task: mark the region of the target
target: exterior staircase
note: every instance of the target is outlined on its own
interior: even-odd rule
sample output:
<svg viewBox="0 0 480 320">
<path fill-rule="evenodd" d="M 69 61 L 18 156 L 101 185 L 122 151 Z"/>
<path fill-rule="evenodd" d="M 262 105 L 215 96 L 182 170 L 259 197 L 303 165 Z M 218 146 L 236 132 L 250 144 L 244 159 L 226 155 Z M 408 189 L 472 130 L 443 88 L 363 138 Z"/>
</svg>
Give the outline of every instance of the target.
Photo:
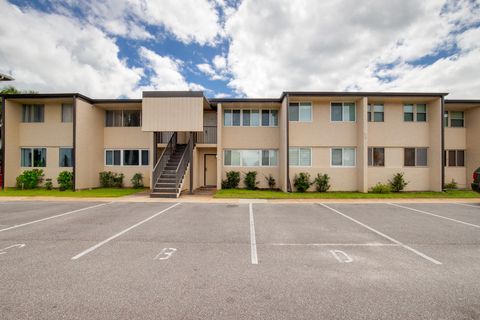
<svg viewBox="0 0 480 320">
<path fill-rule="evenodd" d="M 178 198 L 181 192 L 184 181 L 186 171 L 190 163 L 190 154 L 194 147 L 193 141 L 191 140 L 186 144 L 177 144 L 177 136 L 175 132 L 170 139 L 162 155 L 158 161 L 153 171 L 152 176 L 153 185 L 150 196 L 160 198 Z"/>
</svg>

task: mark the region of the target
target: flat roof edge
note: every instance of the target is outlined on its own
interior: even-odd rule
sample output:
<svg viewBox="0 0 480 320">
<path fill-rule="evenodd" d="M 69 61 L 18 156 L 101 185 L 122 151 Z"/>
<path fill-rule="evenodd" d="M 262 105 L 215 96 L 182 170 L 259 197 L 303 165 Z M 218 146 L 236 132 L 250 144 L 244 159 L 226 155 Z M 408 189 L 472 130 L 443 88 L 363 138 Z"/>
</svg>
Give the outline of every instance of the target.
<svg viewBox="0 0 480 320">
<path fill-rule="evenodd" d="M 204 95 L 203 91 L 144 91 L 142 94 L 143 98 L 158 97 L 204 97 Z"/>
<path fill-rule="evenodd" d="M 450 104 L 456 103 L 463 104 L 480 104 L 480 100 L 478 99 L 448 99 L 450 100 L 445 100 L 445 103 Z"/>
<path fill-rule="evenodd" d="M 287 91 L 282 93 L 281 100 L 285 95 L 296 96 L 382 96 L 393 97 L 397 96 L 410 97 L 419 97 L 426 96 L 444 97 L 450 93 L 432 92 L 337 92 L 303 91 Z"/>
</svg>

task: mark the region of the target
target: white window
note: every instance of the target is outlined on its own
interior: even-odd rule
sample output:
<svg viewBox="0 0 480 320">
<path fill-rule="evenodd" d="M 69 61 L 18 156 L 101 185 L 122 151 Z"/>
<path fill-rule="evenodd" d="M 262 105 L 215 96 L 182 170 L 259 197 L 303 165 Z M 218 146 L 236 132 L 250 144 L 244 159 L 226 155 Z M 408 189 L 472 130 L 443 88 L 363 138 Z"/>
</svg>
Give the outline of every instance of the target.
<svg viewBox="0 0 480 320">
<path fill-rule="evenodd" d="M 356 165 L 356 149 L 354 148 L 332 148 L 331 151 L 331 166 L 336 167 L 355 167 Z"/>
<path fill-rule="evenodd" d="M 224 165 L 227 166 L 249 167 L 272 166 L 277 166 L 278 162 L 278 150 L 233 150 L 225 149 L 224 152 Z"/>
<path fill-rule="evenodd" d="M 141 110 L 107 110 L 105 118 L 105 127 L 141 127 Z"/>
<path fill-rule="evenodd" d="M 22 122 L 27 123 L 35 123 L 44 122 L 44 105 L 38 104 L 26 104 L 22 105 Z"/>
<path fill-rule="evenodd" d="M 311 148 L 290 147 L 289 150 L 289 165 L 292 166 L 307 167 L 311 166 L 312 161 L 312 157 Z"/>
<path fill-rule="evenodd" d="M 464 112 L 457 112 L 451 111 L 450 114 L 450 126 L 453 127 L 464 127 Z"/>
<path fill-rule="evenodd" d="M 425 104 L 404 104 L 404 121 L 407 122 L 415 122 L 413 121 L 422 122 L 426 122 L 427 120 L 427 105 Z"/>
<path fill-rule="evenodd" d="M 356 107 L 354 102 L 332 102 L 331 105 L 331 121 L 334 122 L 355 122 L 356 120 Z"/>
<path fill-rule="evenodd" d="M 290 103 L 289 106 L 288 110 L 289 114 L 289 121 L 300 122 L 311 122 L 312 120 L 312 103 L 308 102 L 301 102 L 299 103 Z"/>
<path fill-rule="evenodd" d="M 73 120 L 73 105 L 71 104 L 62 104 L 61 109 L 61 118 L 62 122 L 72 122 Z"/>
<path fill-rule="evenodd" d="M 382 104 L 370 104 L 372 105 L 368 105 L 368 122 L 384 122 L 384 105 Z"/>
<path fill-rule="evenodd" d="M 224 126 L 240 126 L 241 124 L 241 111 L 237 109 L 225 109 L 224 112 Z"/>
<path fill-rule="evenodd" d="M 424 167 L 428 165 L 427 157 L 428 153 L 428 152 L 427 148 L 404 148 L 404 166 L 415 166 Z"/>
<path fill-rule="evenodd" d="M 46 167 L 46 155 L 47 149 L 45 148 L 21 148 L 21 167 Z"/>
<path fill-rule="evenodd" d="M 278 126 L 278 110 L 274 109 L 262 109 L 261 112 L 261 126 L 267 126 L 274 127 Z"/>
<path fill-rule="evenodd" d="M 148 166 L 149 162 L 149 150 L 127 149 L 123 150 L 119 149 L 106 149 L 105 152 L 105 166 Z"/>
<path fill-rule="evenodd" d="M 59 167 L 73 167 L 73 148 L 59 148 Z"/>
</svg>

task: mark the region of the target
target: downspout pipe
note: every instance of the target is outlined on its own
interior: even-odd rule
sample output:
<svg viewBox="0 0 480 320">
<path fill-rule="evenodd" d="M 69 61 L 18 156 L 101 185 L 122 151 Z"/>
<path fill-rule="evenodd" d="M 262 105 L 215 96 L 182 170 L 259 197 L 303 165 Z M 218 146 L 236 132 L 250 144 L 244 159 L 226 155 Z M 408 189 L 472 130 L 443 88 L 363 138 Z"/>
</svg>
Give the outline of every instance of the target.
<svg viewBox="0 0 480 320">
<path fill-rule="evenodd" d="M 287 190 L 288 192 L 292 192 L 291 184 L 290 179 L 289 160 L 289 94 L 287 94 L 286 97 L 286 109 L 287 107 L 286 114 L 286 172 L 287 186 Z"/>
<path fill-rule="evenodd" d="M 442 168 L 441 177 L 441 190 L 445 190 L 445 164 L 446 166 L 445 159 L 444 155 L 445 153 L 445 104 L 445 100 L 443 95 L 441 98 L 441 151 L 441 164 Z"/>
</svg>

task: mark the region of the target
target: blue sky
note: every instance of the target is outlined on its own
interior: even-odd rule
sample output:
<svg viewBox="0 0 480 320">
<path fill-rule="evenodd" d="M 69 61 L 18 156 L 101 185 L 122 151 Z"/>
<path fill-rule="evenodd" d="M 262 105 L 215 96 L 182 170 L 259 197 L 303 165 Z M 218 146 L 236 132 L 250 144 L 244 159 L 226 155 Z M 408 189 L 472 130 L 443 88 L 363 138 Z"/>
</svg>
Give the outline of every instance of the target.
<svg viewBox="0 0 480 320">
<path fill-rule="evenodd" d="M 427 91 L 451 92 L 450 97 L 480 98 L 480 0 L 390 0 L 365 0 L 360 7 L 356 0 L 243 0 L 120 0 L 46 1 L 0 0 L 0 11 L 4 12 L 0 33 L 6 35 L 0 50 L 0 72 L 12 73 L 17 87 L 45 92 L 79 92 L 95 97 L 140 97 L 143 90 L 203 90 L 208 97 L 278 97 L 282 91 L 292 90 L 337 91 Z"/>
</svg>

